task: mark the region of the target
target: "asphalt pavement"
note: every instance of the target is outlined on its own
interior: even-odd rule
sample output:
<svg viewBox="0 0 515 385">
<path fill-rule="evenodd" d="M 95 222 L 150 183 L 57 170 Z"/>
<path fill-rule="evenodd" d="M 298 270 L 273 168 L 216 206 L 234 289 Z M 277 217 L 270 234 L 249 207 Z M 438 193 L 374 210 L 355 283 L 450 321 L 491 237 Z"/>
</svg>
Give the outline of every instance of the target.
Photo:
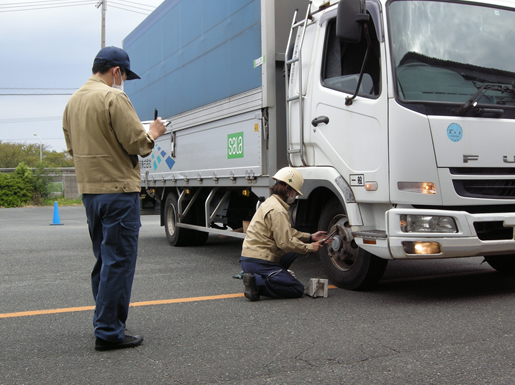
<svg viewBox="0 0 515 385">
<path fill-rule="evenodd" d="M 242 281 L 231 277 L 240 272 L 238 261 L 242 240 L 211 236 L 204 247 L 174 248 L 168 245 L 157 216 L 142 215 L 138 261 L 127 328 L 130 334 L 144 334 L 145 341 L 138 348 L 104 352 L 95 352 L 92 322 L 92 299 L 89 277 L 94 262 L 83 207 L 59 207 L 61 225 L 52 226 L 54 207 L 37 208 L 0 209 L 0 384 L 361 384 L 513 384 L 515 376 L 514 319 L 515 280 L 495 272 L 479 258 L 444 261 L 411 261 L 390 263 L 383 279 L 374 291 L 360 293 L 330 288 L 328 298 L 248 301 L 242 295 Z M 299 257 L 292 267 L 299 279 L 306 284 L 310 278 L 325 278 L 316 255 Z"/>
</svg>

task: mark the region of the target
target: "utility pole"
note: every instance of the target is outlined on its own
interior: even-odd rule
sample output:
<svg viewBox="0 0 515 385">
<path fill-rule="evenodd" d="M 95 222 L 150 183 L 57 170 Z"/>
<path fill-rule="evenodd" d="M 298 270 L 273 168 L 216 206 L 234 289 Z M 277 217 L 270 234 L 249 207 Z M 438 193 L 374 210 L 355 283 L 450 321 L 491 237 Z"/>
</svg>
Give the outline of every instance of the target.
<svg viewBox="0 0 515 385">
<path fill-rule="evenodd" d="M 37 136 L 39 138 L 40 144 L 40 163 L 42 163 L 42 141 L 40 135 L 39 135 L 35 133 L 34 132 L 33 136 Z"/>
<path fill-rule="evenodd" d="M 105 20 L 107 4 L 107 0 L 100 0 L 96 5 L 97 10 L 100 6 L 102 6 L 101 15 L 101 48 L 105 48 Z"/>
</svg>

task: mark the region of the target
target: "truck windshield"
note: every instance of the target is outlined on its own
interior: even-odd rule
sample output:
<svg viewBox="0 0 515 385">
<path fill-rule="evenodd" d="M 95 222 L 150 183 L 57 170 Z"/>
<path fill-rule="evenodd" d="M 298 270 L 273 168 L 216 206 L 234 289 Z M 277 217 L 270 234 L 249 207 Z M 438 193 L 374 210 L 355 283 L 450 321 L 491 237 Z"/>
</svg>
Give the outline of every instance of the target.
<svg viewBox="0 0 515 385">
<path fill-rule="evenodd" d="M 476 106 L 482 106 L 490 111 L 512 110 L 515 106 L 515 51 L 512 47 L 515 36 L 515 11 L 495 6 L 490 4 L 454 3 L 439 1 L 392 1 L 388 7 L 388 13 L 393 64 L 395 69 L 397 95 L 399 100 L 425 106 L 424 111 L 435 109 L 434 104 L 455 106 L 449 110 L 464 115 L 472 112 Z"/>
</svg>

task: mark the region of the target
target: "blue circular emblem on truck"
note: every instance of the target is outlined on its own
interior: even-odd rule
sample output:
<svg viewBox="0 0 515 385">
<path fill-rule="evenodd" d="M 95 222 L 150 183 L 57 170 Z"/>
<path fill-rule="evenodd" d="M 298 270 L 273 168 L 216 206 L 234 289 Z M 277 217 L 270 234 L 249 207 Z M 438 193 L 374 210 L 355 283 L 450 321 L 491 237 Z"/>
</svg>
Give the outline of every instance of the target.
<svg viewBox="0 0 515 385">
<path fill-rule="evenodd" d="M 459 124 L 453 123 L 448 126 L 447 131 L 447 135 L 450 140 L 454 142 L 457 142 L 461 140 L 463 136 L 463 132 L 462 128 Z"/>
</svg>

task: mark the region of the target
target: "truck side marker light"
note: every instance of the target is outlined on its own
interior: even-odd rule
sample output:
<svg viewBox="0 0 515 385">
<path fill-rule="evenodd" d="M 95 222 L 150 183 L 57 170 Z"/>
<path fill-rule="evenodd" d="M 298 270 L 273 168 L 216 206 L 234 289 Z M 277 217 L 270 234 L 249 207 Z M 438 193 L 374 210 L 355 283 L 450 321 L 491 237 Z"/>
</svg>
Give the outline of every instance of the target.
<svg viewBox="0 0 515 385">
<path fill-rule="evenodd" d="M 376 240 L 373 240 L 363 239 L 363 244 L 369 244 L 374 245 L 376 244 Z"/>
<path fill-rule="evenodd" d="M 376 182 L 366 182 L 365 185 L 365 190 L 368 191 L 376 191 L 378 188 L 378 183 Z"/>
<path fill-rule="evenodd" d="M 431 182 L 398 182 L 398 188 L 400 191 L 418 193 L 436 195 L 437 193 L 435 184 Z"/>
<path fill-rule="evenodd" d="M 437 242 L 433 242 L 411 241 L 404 241 L 402 243 L 404 250 L 406 254 L 419 255 L 430 255 L 441 254 L 441 245 Z"/>
</svg>

